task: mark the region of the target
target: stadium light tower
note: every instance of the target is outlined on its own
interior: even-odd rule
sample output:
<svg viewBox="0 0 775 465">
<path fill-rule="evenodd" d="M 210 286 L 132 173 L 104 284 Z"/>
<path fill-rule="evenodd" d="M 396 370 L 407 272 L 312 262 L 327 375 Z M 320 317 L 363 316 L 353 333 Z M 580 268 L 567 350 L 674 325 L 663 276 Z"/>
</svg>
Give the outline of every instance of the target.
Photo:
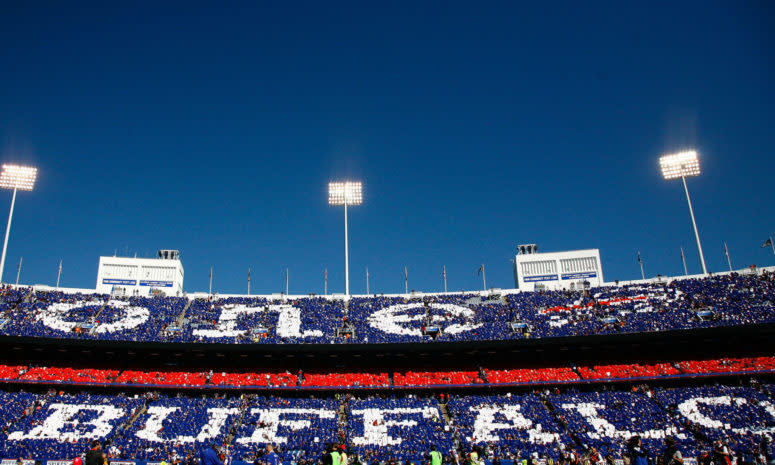
<svg viewBox="0 0 775 465">
<path fill-rule="evenodd" d="M 12 200 L 9 215 L 2 252 L 2 256 L 0 259 L 0 283 L 2 279 L 6 257 L 6 253 L 14 208 L 17 190 L 22 190 L 29 191 L 33 190 L 37 174 L 37 168 L 17 165 L 4 164 L 0 177 L 0 188 L 13 190 Z"/>
<path fill-rule="evenodd" d="M 662 156 L 659 160 L 662 173 L 665 180 L 670 180 L 680 178 L 682 181 L 688 203 L 690 215 L 694 231 L 703 273 L 707 275 L 707 270 L 691 201 L 686 181 L 686 177 L 700 175 L 700 169 L 697 152 L 693 150 L 681 152 Z"/>
<path fill-rule="evenodd" d="M 345 295 L 349 296 L 349 263 L 348 240 L 348 229 L 347 210 L 348 206 L 358 205 L 362 205 L 362 183 L 359 181 L 355 182 L 351 181 L 333 182 L 329 183 L 329 204 L 335 206 L 344 205 L 344 211 L 345 252 Z"/>
</svg>

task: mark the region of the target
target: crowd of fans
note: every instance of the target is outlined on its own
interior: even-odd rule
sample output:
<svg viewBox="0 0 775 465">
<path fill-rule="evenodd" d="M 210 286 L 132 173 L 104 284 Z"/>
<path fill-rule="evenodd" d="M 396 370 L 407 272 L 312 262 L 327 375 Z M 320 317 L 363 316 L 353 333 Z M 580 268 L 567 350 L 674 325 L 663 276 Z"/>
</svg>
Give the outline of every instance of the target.
<svg viewBox="0 0 775 465">
<path fill-rule="evenodd" d="M 536 394 L 514 395 L 509 394 L 504 396 L 452 396 L 447 404 L 450 412 L 455 440 L 469 449 L 473 446 L 489 447 L 492 454 L 508 457 L 508 452 L 512 454 L 521 451 L 535 452 L 542 456 L 550 455 L 559 445 L 573 442 L 562 429 L 553 414 Z"/>
<path fill-rule="evenodd" d="M 197 443 L 201 444 L 211 442 L 224 443 L 229 431 L 229 425 L 233 425 L 248 402 L 243 399 L 221 397 L 169 397 L 152 393 L 148 396 L 145 410 L 112 442 L 120 456 L 132 457 L 139 460 L 183 460 Z"/>
<path fill-rule="evenodd" d="M 763 434 L 769 437 L 775 433 L 775 402 L 772 397 L 773 385 L 768 384 L 763 387 L 755 385 L 750 387 L 733 387 L 720 385 L 683 388 L 655 388 L 653 392 L 654 400 L 681 421 L 685 427 L 696 435 L 715 441 L 725 440 L 731 449 L 740 456 L 754 448 L 760 443 Z"/>
<path fill-rule="evenodd" d="M 741 464 L 756 463 L 757 457 L 772 458 L 775 429 L 775 385 L 755 381 L 742 387 L 691 380 L 706 375 L 775 373 L 775 356 L 702 360 L 522 368 L 480 367 L 475 370 L 392 371 L 378 366 L 371 372 L 346 371 L 316 372 L 130 370 L 0 364 L 0 406 L 0 455 L 4 458 L 73 459 L 99 440 L 110 458 L 191 463 L 201 449 L 216 445 L 226 457 L 265 464 L 267 454 L 276 454 L 284 464 L 310 465 L 326 453 L 346 454 L 354 464 L 388 464 L 394 461 L 423 463 L 435 447 L 449 464 L 477 463 L 468 452 L 493 460 L 524 460 L 522 465 L 535 465 L 538 458 L 562 465 L 614 465 L 613 458 L 630 457 L 630 465 L 653 465 L 666 444 L 705 465 L 733 465 L 722 457 L 738 457 Z M 499 295 L 459 294 L 418 297 L 359 297 L 346 301 L 315 297 L 291 300 L 256 297 L 189 299 L 182 297 L 129 298 L 0 287 L 0 336 L 206 343 L 269 344 L 395 343 L 547 338 L 775 323 L 775 280 L 772 274 L 727 275 L 571 291 L 518 292 Z M 469 386 L 532 386 L 533 391 L 499 395 L 419 395 L 407 393 L 405 388 Z M 183 388 L 175 396 L 147 390 L 144 394 L 48 391 L 28 392 L 31 383 L 71 390 L 77 384 L 112 388 L 136 385 Z M 667 379 L 689 380 L 695 387 L 613 387 L 604 382 Z M 317 398 L 296 389 L 345 390 L 339 394 Z M 263 396 L 255 393 L 266 388 L 282 390 L 283 397 Z M 509 387 L 468 392 L 504 392 Z M 187 388 L 209 388 L 204 395 Z"/>
<path fill-rule="evenodd" d="M 27 288 L 3 288 L 0 297 L 0 335 L 142 341 L 255 344 L 407 343 L 414 342 L 525 339 L 661 331 L 775 322 L 775 277 L 766 271 L 761 273 L 724 275 L 568 291 L 541 291 L 508 293 L 486 297 L 476 294 L 430 295 L 415 298 L 395 297 L 357 297 L 347 301 L 317 297 L 289 300 L 258 297 L 237 297 L 188 300 L 184 297 L 118 298 L 97 294 L 69 294 L 58 291 L 38 291 Z"/>
<path fill-rule="evenodd" d="M 495 384 L 527 384 L 543 382 L 570 382 L 582 379 L 579 373 L 571 367 L 559 367 L 555 368 L 528 368 L 492 370 L 484 369 L 488 382 Z"/>
<path fill-rule="evenodd" d="M 394 386 L 430 386 L 483 384 L 486 381 L 480 377 L 478 372 L 474 371 L 438 371 L 418 372 L 408 371 L 404 373 L 394 372 Z"/>
<path fill-rule="evenodd" d="M 0 319 L 4 320 L 0 328 L 0 334 L 12 336 L 114 340 L 143 341 L 155 341 L 166 340 L 166 328 L 174 326 L 188 302 L 186 298 L 174 297 L 159 298 L 135 297 L 114 300 L 107 295 L 97 294 L 67 293 L 60 291 L 35 291 L 30 288 L 16 288 L 4 287 L 0 299 Z"/>
<path fill-rule="evenodd" d="M 443 455 L 447 464 L 463 464 L 466 453 L 473 450 L 491 460 L 551 459 L 553 463 L 580 464 L 584 456 L 591 464 L 641 454 L 652 462 L 669 442 L 686 457 L 697 458 L 700 462 L 723 449 L 740 464 L 757 463 L 752 459 L 761 455 L 772 460 L 775 417 L 772 394 L 775 386 L 754 381 L 747 385 L 703 385 L 691 387 L 655 388 L 643 385 L 617 389 L 543 389 L 521 394 L 486 395 L 384 395 L 360 397 L 348 393 L 324 398 L 302 397 L 266 397 L 253 394 L 167 395 L 152 391 L 141 395 L 48 392 L 0 391 L 0 457 L 70 460 L 88 450 L 93 440 L 101 441 L 109 458 L 190 463 L 186 460 L 213 443 L 233 459 L 262 462 L 270 444 L 283 463 L 315 463 L 328 449 L 348 454 L 353 464 L 377 464 L 395 461 L 422 463 L 433 447 Z"/>
<path fill-rule="evenodd" d="M 244 387 L 267 388 L 334 388 L 341 389 L 407 387 L 434 387 L 480 385 L 531 385 L 613 380 L 650 379 L 670 377 L 690 377 L 700 375 L 762 373 L 775 372 L 775 356 L 702 360 L 686 360 L 652 364 L 571 365 L 562 367 L 504 369 L 483 368 L 478 371 L 401 371 L 389 372 L 329 372 L 321 373 L 289 372 L 229 372 L 199 371 L 152 371 L 10 365 L 0 364 L 0 382 L 18 382 L 105 385 L 137 385 L 154 386 L 234 388 Z"/>
<path fill-rule="evenodd" d="M 419 462 L 430 450 L 431 445 L 443 450 L 450 450 L 453 445 L 449 427 L 444 420 L 437 400 L 432 397 L 420 397 L 410 394 L 404 397 L 386 396 L 375 396 L 359 399 L 350 399 L 347 404 L 348 413 L 346 427 L 346 433 L 351 451 L 366 463 L 383 462 L 396 458 L 397 452 L 405 459 L 413 459 Z"/>
<path fill-rule="evenodd" d="M 0 411 L 0 422 L 3 426 L 2 433 L 3 444 L 2 455 L 9 458 L 49 458 L 74 457 L 88 450 L 92 439 L 116 434 L 143 405 L 143 399 L 138 395 L 129 396 L 121 394 L 108 396 L 90 393 L 68 394 L 54 390 L 42 395 L 25 392 L 3 392 L 1 397 L 4 407 Z"/>
<path fill-rule="evenodd" d="M 281 459 L 287 463 L 305 458 L 321 456 L 326 446 L 342 438 L 339 416 L 341 405 L 338 400 L 331 398 L 285 398 L 256 396 L 250 399 L 240 424 L 234 428 L 235 438 L 231 450 L 235 457 L 250 461 L 261 454 L 267 444 L 275 445 Z"/>
<path fill-rule="evenodd" d="M 546 397 L 554 408 L 559 420 L 567 429 L 570 434 L 599 451 L 603 455 L 611 454 L 615 456 L 622 456 L 624 452 L 624 440 L 635 435 L 642 436 L 642 447 L 656 451 L 667 436 L 676 438 L 679 446 L 686 453 L 696 455 L 690 436 L 664 409 L 650 399 L 649 394 L 636 390 L 631 392 L 612 391 L 580 392 L 573 391 L 558 395 L 550 395 Z M 610 441 L 615 437 L 620 441 Z"/>
</svg>

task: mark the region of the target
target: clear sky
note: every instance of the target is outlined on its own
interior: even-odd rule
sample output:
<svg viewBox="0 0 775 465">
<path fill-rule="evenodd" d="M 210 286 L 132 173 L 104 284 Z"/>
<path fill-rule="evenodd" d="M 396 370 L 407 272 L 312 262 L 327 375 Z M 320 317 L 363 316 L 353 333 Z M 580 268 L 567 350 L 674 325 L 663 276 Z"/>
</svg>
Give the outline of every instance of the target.
<svg viewBox="0 0 775 465">
<path fill-rule="evenodd" d="M 513 287 L 511 261 L 517 244 L 536 242 L 543 251 L 599 247 L 607 280 L 639 278 L 636 251 L 641 250 L 647 275 L 683 273 L 678 247 L 685 248 L 690 273 L 701 269 L 681 182 L 663 182 L 656 166 L 659 154 L 695 146 L 701 154 L 702 175 L 689 181 L 709 270 L 726 270 L 722 241 L 727 241 L 735 267 L 775 264 L 772 252 L 759 247 L 775 230 L 773 195 L 775 132 L 775 2 L 711 1 L 650 2 L 290 2 L 0 2 L 0 160 L 39 166 L 37 189 L 18 195 L 4 279 L 13 282 L 19 258 L 23 255 L 22 283 L 54 284 L 59 260 L 63 260 L 62 286 L 94 288 L 99 255 L 153 255 L 158 248 L 181 249 L 187 291 L 206 290 L 210 265 L 215 266 L 214 291 L 245 292 L 247 268 L 251 267 L 253 293 L 281 292 L 288 266 L 291 293 L 323 292 L 323 269 L 328 267 L 330 291 L 343 292 L 343 211 L 327 205 L 327 182 L 347 178 L 364 180 L 364 205 L 350 209 L 351 292 L 365 292 L 364 268 L 369 266 L 372 292 L 403 292 L 403 266 L 409 267 L 409 288 L 431 292 L 442 288 L 441 267 L 446 264 L 450 290 L 482 288 L 476 269 L 485 263 L 489 287 Z M 12 194 L 0 191 L 0 224 L 4 225 Z"/>
</svg>

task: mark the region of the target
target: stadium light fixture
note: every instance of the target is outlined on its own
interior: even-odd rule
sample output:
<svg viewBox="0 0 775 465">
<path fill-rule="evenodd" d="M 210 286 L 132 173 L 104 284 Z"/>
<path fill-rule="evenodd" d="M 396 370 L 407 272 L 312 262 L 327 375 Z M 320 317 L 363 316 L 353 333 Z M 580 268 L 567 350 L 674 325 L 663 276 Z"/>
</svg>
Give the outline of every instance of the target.
<svg viewBox="0 0 775 465">
<path fill-rule="evenodd" d="M 688 188 L 686 181 L 686 177 L 692 177 L 700 175 L 700 167 L 697 152 L 693 150 L 686 151 L 662 156 L 659 160 L 660 167 L 665 180 L 681 179 L 683 184 L 689 208 L 690 215 L 694 231 L 703 274 L 707 274 L 707 269 L 692 205 Z"/>
<path fill-rule="evenodd" d="M 358 205 L 362 205 L 362 182 L 346 181 L 344 182 L 333 182 L 329 183 L 329 204 L 333 206 L 344 206 L 344 221 L 345 243 L 345 295 L 349 296 L 349 262 L 348 239 L 348 223 L 347 210 L 348 206 Z"/>
<path fill-rule="evenodd" d="M 0 282 L 4 282 L 2 280 L 6 256 L 7 247 L 14 209 L 17 190 L 29 191 L 33 190 L 37 175 L 37 168 L 33 167 L 4 164 L 0 173 L 0 188 L 13 190 L 12 200 L 9 215 L 0 262 Z"/>
</svg>

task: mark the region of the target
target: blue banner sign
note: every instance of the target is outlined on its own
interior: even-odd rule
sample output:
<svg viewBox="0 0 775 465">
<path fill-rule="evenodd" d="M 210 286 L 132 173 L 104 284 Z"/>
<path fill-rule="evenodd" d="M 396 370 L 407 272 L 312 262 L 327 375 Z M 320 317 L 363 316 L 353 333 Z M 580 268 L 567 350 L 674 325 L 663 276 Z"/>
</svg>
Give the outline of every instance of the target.
<svg viewBox="0 0 775 465">
<path fill-rule="evenodd" d="M 558 280 L 558 278 L 556 274 L 550 274 L 546 275 L 541 275 L 524 277 L 523 280 L 525 282 L 552 281 L 554 281 Z"/>
<path fill-rule="evenodd" d="M 102 284 L 121 285 L 135 285 L 137 280 L 122 279 L 104 278 L 102 282 L 104 283 Z"/>
<path fill-rule="evenodd" d="M 592 278 L 597 277 L 596 272 L 592 271 L 590 272 L 580 272 L 564 274 L 562 276 L 562 280 L 566 280 L 586 278 Z"/>
<path fill-rule="evenodd" d="M 173 286 L 173 282 L 169 281 L 157 281 L 145 280 L 141 280 L 139 284 L 141 286 L 162 287 L 171 287 Z"/>
</svg>

